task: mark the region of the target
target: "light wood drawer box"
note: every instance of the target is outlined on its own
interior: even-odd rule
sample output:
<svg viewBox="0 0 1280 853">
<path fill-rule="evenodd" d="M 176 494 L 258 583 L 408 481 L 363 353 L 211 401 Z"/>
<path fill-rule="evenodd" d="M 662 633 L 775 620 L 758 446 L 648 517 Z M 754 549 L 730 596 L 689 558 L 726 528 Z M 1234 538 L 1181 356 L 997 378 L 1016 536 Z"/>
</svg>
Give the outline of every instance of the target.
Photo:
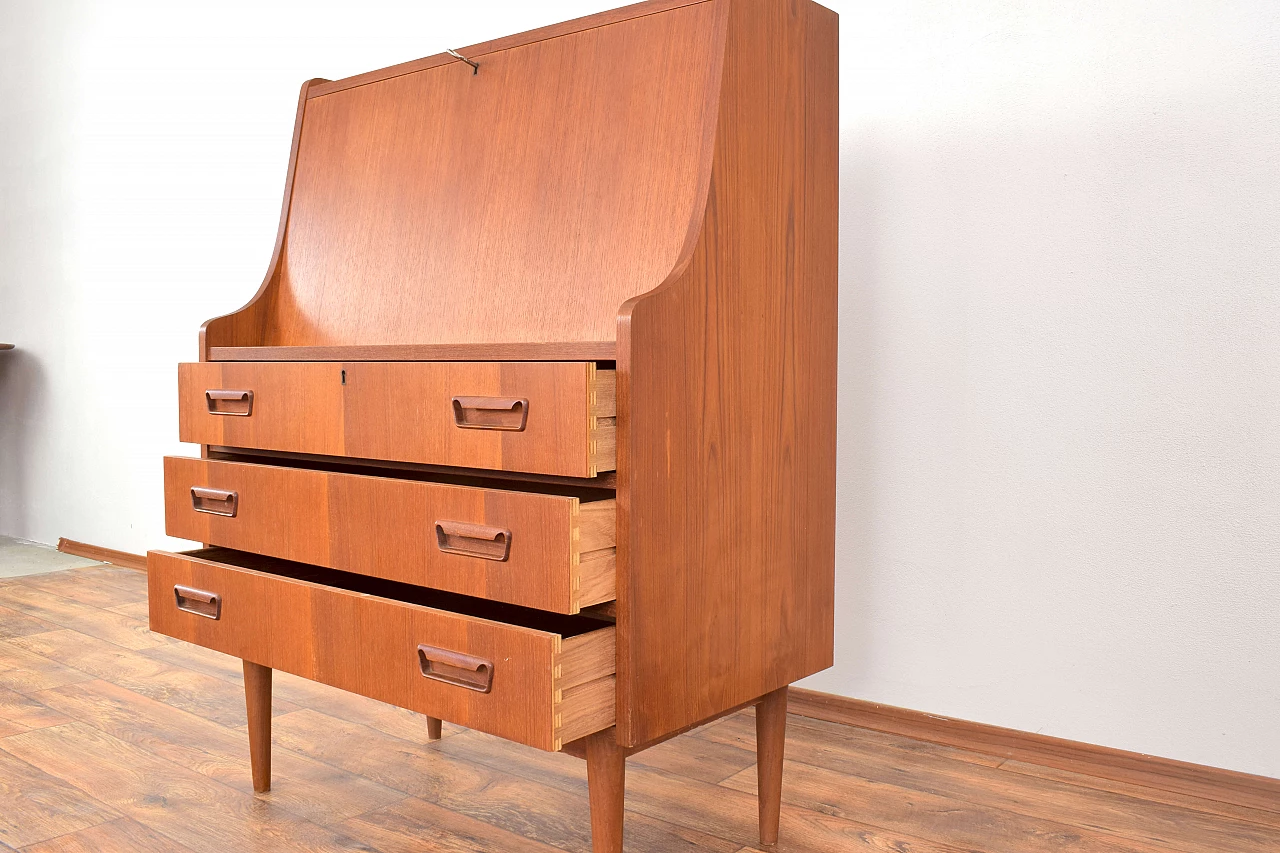
<svg viewBox="0 0 1280 853">
<path fill-rule="evenodd" d="M 164 460 L 166 533 L 174 537 L 560 613 L 576 613 L 583 607 L 614 600 L 616 585 L 615 499 L 583 501 L 577 497 L 239 462 L 169 457 Z"/>
<path fill-rule="evenodd" d="M 180 441 L 202 444 L 589 478 L 615 469 L 615 371 L 598 369 L 590 362 L 205 362 L 179 365 Z"/>
<path fill-rule="evenodd" d="M 549 614 L 216 548 L 186 553 L 149 552 L 148 559 L 150 626 L 153 631 L 528 745 L 550 751 L 615 723 L 615 627 L 586 617 Z"/>
</svg>

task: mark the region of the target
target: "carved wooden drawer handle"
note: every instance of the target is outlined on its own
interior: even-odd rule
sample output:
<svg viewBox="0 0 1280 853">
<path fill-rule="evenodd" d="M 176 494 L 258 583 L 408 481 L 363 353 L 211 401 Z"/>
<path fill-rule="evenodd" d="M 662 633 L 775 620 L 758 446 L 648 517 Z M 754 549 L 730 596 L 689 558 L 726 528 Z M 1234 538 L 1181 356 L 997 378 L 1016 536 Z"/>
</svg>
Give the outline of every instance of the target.
<svg viewBox="0 0 1280 853">
<path fill-rule="evenodd" d="M 443 552 L 497 561 L 506 561 L 509 557 L 512 535 L 507 529 L 478 525 L 454 521 L 441 520 L 434 522 L 438 547 Z"/>
<path fill-rule="evenodd" d="M 235 518 L 238 510 L 238 492 L 198 487 L 191 487 L 190 491 L 192 503 L 192 507 L 195 512 L 211 514 Z"/>
<path fill-rule="evenodd" d="M 250 390 L 229 390 L 209 389 L 205 393 L 207 407 L 209 414 L 236 416 L 250 416 L 252 411 L 254 392 Z"/>
<path fill-rule="evenodd" d="M 452 398 L 452 403 L 455 425 L 460 428 L 514 431 L 523 431 L 527 422 L 528 406 L 528 399 L 514 398 L 456 396 Z"/>
<path fill-rule="evenodd" d="M 484 693 L 491 692 L 494 671 L 493 663 L 484 659 L 440 648 L 422 644 L 417 649 L 421 674 L 426 678 Z"/>
<path fill-rule="evenodd" d="M 215 620 L 220 620 L 221 604 L 221 598 L 219 594 L 209 592 L 175 584 L 174 591 L 177 609 Z"/>
</svg>

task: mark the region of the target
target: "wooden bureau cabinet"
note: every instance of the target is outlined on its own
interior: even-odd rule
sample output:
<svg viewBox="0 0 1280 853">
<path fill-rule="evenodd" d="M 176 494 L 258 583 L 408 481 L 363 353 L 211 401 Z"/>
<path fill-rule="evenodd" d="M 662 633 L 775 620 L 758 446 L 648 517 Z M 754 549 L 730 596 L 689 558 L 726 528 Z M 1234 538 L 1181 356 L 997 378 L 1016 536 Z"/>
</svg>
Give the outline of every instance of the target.
<svg viewBox="0 0 1280 853">
<path fill-rule="evenodd" d="M 255 788 L 270 787 L 270 675 L 275 668 L 424 713 L 431 738 L 443 719 L 535 747 L 587 758 L 594 849 L 621 851 L 625 756 L 742 707 L 757 706 L 762 844 L 777 840 L 787 685 L 831 665 L 833 628 L 837 283 L 837 16 L 809 0 L 655 0 L 338 81 L 310 80 L 301 91 L 277 244 L 264 282 L 250 304 L 201 328 L 199 362 L 179 366 L 179 437 L 202 447 L 200 457 L 164 460 L 166 531 L 204 546 L 186 553 L 151 552 L 148 559 L 151 629 L 243 659 Z"/>
</svg>

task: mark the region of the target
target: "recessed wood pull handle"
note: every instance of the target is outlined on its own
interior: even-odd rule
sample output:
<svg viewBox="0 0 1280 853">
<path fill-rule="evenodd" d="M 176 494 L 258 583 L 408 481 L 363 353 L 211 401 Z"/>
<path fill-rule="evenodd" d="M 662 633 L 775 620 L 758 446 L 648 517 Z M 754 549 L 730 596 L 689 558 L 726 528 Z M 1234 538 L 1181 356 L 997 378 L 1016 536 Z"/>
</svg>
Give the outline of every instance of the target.
<svg viewBox="0 0 1280 853">
<path fill-rule="evenodd" d="M 435 522 L 436 537 L 439 549 L 443 552 L 497 561 L 507 561 L 510 552 L 512 533 L 506 529 L 452 521 L 442 520 Z"/>
<path fill-rule="evenodd" d="M 238 492 L 200 487 L 191 487 L 190 492 L 193 510 L 197 512 L 235 518 L 238 510 Z"/>
<path fill-rule="evenodd" d="M 455 425 L 460 428 L 514 431 L 521 431 L 525 429 L 528 411 L 528 400 L 519 398 L 479 397 L 457 396 L 452 398 L 452 403 Z"/>
<path fill-rule="evenodd" d="M 207 407 L 209 414 L 236 416 L 251 416 L 254 394 L 253 390 L 231 390 L 209 389 L 205 393 Z"/>
<path fill-rule="evenodd" d="M 491 692 L 494 671 L 493 662 L 484 659 L 424 644 L 418 646 L 417 650 L 421 674 L 426 678 L 484 693 Z"/>
<path fill-rule="evenodd" d="M 221 598 L 219 594 L 209 592 L 175 584 L 174 591 L 177 609 L 215 620 L 220 620 Z"/>
</svg>

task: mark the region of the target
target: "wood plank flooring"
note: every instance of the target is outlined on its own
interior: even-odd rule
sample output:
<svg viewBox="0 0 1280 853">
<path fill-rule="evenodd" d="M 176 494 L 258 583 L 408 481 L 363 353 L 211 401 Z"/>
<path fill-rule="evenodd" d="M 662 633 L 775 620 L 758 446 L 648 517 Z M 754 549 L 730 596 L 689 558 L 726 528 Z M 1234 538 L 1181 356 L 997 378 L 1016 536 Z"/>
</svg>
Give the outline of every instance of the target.
<svg viewBox="0 0 1280 853">
<path fill-rule="evenodd" d="M 132 570 L 102 566 L 0 581 L 0 851 L 47 853 L 223 853 L 227 851 L 374 851 L 378 853 L 545 853 L 590 850 L 584 762 L 562 755 L 544 753 L 447 725 L 442 741 L 427 742 L 424 717 L 283 674 L 275 676 L 273 790 L 264 796 L 252 793 L 239 661 L 147 632 L 144 575 Z M 1280 809 L 1236 805 L 1077 774 L 792 715 L 789 723 L 780 852 L 881 851 L 924 853 L 1273 853 L 1280 850 Z M 632 757 L 628 762 L 627 849 L 633 853 L 749 853 L 757 849 L 753 719 L 746 711 Z"/>
</svg>

